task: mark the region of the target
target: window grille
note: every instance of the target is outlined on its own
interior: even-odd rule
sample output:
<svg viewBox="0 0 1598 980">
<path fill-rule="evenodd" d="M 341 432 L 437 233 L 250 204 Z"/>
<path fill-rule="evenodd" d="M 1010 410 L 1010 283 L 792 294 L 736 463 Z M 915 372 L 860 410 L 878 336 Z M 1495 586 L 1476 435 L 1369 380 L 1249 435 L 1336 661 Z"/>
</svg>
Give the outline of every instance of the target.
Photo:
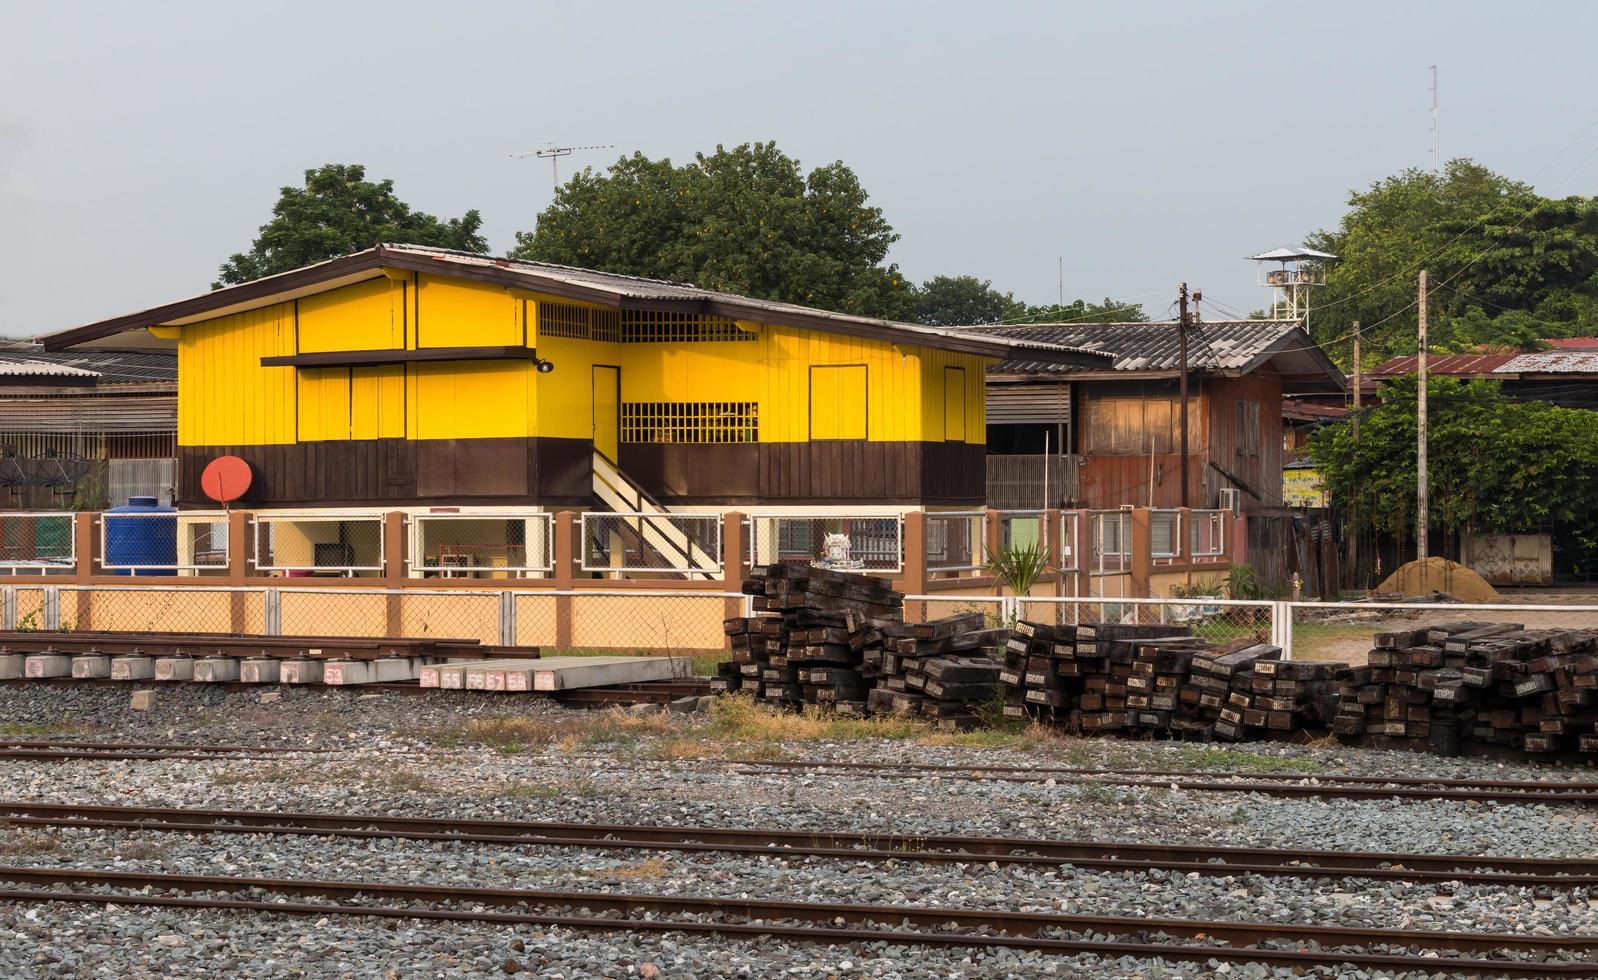
<svg viewBox="0 0 1598 980">
<path fill-rule="evenodd" d="M 617 342 L 621 341 L 620 312 L 616 310 L 590 308 L 568 303 L 550 302 L 540 302 L 539 307 L 539 333 L 546 336 L 588 339 L 606 342 Z"/>
<path fill-rule="evenodd" d="M 689 342 L 754 341 L 757 335 L 739 329 L 735 320 L 724 317 L 675 312 L 630 310 L 621 312 L 621 330 L 623 343 L 661 342 Z"/>
<path fill-rule="evenodd" d="M 671 443 L 716 444 L 751 443 L 758 441 L 758 402 L 649 402 L 651 403 L 622 403 L 620 442 L 625 443 Z"/>
</svg>

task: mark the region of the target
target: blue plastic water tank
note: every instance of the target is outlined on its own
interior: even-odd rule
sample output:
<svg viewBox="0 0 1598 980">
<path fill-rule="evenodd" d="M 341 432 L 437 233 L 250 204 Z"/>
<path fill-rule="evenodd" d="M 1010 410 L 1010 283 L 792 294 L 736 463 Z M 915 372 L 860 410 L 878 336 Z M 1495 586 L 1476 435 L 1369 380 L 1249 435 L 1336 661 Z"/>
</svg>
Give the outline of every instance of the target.
<svg viewBox="0 0 1598 980">
<path fill-rule="evenodd" d="M 177 518 L 142 517 L 120 520 L 114 519 L 114 515 L 176 513 L 176 508 L 159 505 L 156 497 L 130 497 L 127 504 L 109 509 L 105 523 L 104 561 L 108 565 L 138 567 L 117 569 L 115 574 L 164 575 L 176 574 L 171 567 L 177 563 Z M 147 568 L 153 565 L 165 568 Z"/>
</svg>

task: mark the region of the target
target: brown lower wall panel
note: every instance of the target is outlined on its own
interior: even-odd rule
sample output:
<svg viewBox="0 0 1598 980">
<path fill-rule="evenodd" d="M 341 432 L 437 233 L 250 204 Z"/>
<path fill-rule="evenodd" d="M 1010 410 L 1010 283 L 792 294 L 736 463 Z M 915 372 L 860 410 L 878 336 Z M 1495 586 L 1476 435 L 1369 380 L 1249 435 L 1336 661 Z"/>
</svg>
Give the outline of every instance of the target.
<svg viewBox="0 0 1598 980">
<path fill-rule="evenodd" d="M 882 442 L 862 440 L 831 440 L 825 441 L 711 445 L 667 444 L 622 444 L 618 462 L 625 473 L 663 502 L 710 504 L 767 503 L 841 503 L 845 502 L 981 504 L 985 496 L 985 446 L 960 442 Z"/>
<path fill-rule="evenodd" d="M 200 475 L 208 461 L 222 455 L 240 456 L 250 464 L 254 475 L 251 490 L 240 503 L 248 506 L 317 505 L 399 506 L 421 504 L 535 504 L 586 507 L 591 497 L 591 443 L 576 439 L 530 438 L 514 439 L 409 440 L 399 439 L 335 441 L 253 446 L 179 446 L 179 500 L 183 505 L 210 505 L 200 488 Z"/>
<path fill-rule="evenodd" d="M 208 461 L 222 455 L 238 455 L 250 464 L 255 478 L 243 506 L 384 506 L 474 504 L 533 504 L 587 508 L 591 500 L 591 443 L 575 439 L 531 438 L 527 439 L 385 440 L 332 441 L 260 446 L 180 446 L 179 501 L 187 506 L 209 505 L 200 488 L 200 474 Z M 883 442 L 842 440 L 832 441 L 720 445 L 626 444 L 620 447 L 622 471 L 663 502 L 718 504 L 867 502 L 884 503 L 980 504 L 985 498 L 985 447 L 961 442 Z"/>
</svg>

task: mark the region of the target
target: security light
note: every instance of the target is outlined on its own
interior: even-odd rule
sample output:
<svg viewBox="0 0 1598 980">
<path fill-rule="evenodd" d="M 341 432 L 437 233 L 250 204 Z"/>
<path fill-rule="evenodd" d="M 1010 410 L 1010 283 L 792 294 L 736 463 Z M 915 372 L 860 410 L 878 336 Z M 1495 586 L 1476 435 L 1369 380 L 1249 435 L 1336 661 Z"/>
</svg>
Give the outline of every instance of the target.
<svg viewBox="0 0 1598 980">
<path fill-rule="evenodd" d="M 555 366 L 551 361 L 539 359 L 535 362 L 537 372 L 546 374 L 552 372 Z"/>
</svg>

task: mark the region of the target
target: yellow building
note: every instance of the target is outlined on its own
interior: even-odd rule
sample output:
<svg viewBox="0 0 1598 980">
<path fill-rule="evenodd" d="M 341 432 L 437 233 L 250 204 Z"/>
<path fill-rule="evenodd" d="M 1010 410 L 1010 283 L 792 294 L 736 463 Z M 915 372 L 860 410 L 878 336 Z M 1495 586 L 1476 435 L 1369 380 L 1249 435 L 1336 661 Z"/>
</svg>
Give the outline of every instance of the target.
<svg viewBox="0 0 1598 980">
<path fill-rule="evenodd" d="M 998 359 L 1020 357 L 1055 363 L 1095 363 L 1104 356 L 1042 343 L 875 320 L 703 290 L 688 285 L 413 246 L 385 246 L 46 337 L 48 349 L 100 344 L 127 346 L 132 334 L 178 349 L 179 500 L 205 505 L 198 478 L 207 461 L 226 454 L 244 458 L 254 473 L 246 504 L 261 507 L 497 505 L 587 507 L 594 499 L 596 472 L 606 472 L 666 505 L 979 505 L 984 501 L 984 367 Z"/>
</svg>

